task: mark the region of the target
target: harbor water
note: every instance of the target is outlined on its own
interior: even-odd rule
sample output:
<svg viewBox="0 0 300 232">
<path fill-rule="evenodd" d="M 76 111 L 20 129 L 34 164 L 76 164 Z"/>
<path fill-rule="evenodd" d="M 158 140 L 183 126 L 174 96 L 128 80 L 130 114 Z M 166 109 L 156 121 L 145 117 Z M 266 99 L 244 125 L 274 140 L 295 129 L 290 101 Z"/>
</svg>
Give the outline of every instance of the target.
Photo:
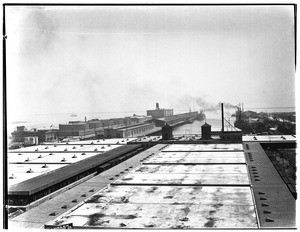
<svg viewBox="0 0 300 232">
<path fill-rule="evenodd" d="M 220 119 L 205 119 L 207 120 L 198 121 L 196 120 L 191 123 L 181 125 L 173 129 L 173 135 L 177 136 L 182 135 L 197 134 L 201 134 L 201 126 L 206 123 L 212 126 L 211 127 L 212 131 L 221 131 L 222 125 L 222 120 Z M 224 130 L 230 130 L 229 124 L 225 122 L 224 125 Z M 232 125 L 235 122 L 231 122 Z"/>
</svg>

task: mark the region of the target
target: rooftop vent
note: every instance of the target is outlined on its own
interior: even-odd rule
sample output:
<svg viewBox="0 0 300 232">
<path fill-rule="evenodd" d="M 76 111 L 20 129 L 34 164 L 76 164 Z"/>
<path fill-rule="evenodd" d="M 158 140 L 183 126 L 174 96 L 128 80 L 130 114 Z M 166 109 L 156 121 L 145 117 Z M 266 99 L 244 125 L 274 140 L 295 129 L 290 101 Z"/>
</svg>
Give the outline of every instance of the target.
<svg viewBox="0 0 300 232">
<path fill-rule="evenodd" d="M 29 170 L 25 173 L 33 173 L 33 171 L 30 167 Z"/>
<path fill-rule="evenodd" d="M 48 146 L 46 146 L 45 149 L 48 149 Z"/>
<path fill-rule="evenodd" d="M 66 149 L 65 147 L 64 151 L 68 151 L 67 147 Z"/>
<path fill-rule="evenodd" d="M 80 146 L 81 147 L 83 147 L 82 143 Z"/>
<path fill-rule="evenodd" d="M 91 144 L 94 144 L 92 140 Z"/>
<path fill-rule="evenodd" d="M 94 151 L 98 151 L 97 147 L 96 149 L 95 147 Z"/>
<path fill-rule="evenodd" d="M 49 153 L 49 155 L 53 155 L 53 153 Z"/>
<path fill-rule="evenodd" d="M 42 155 L 39 155 L 38 158 L 42 158 Z"/>
<path fill-rule="evenodd" d="M 16 178 L 13 173 L 9 178 L 10 179 L 15 179 Z"/>
<path fill-rule="evenodd" d="M 57 147 L 57 145 L 54 145 L 54 147 Z"/>
<path fill-rule="evenodd" d="M 17 154 L 20 155 L 22 155 L 22 153 Z"/>
<path fill-rule="evenodd" d="M 76 154 L 75 154 L 71 157 L 73 158 L 77 158 Z"/>
<path fill-rule="evenodd" d="M 86 155 L 86 153 L 84 152 L 80 155 Z"/>
<path fill-rule="evenodd" d="M 38 151 L 38 147 L 37 149 L 34 151 Z"/>
<path fill-rule="evenodd" d="M 28 158 L 24 161 L 27 162 L 29 161 L 29 158 Z"/>
<path fill-rule="evenodd" d="M 76 146 L 73 146 L 73 149 L 76 149 Z"/>
<path fill-rule="evenodd" d="M 60 161 L 62 162 L 66 162 L 66 159 L 64 158 Z"/>
<path fill-rule="evenodd" d="M 49 167 L 45 164 L 41 167 L 43 168 L 47 168 Z"/>
<path fill-rule="evenodd" d="M 104 149 L 106 147 L 102 146 L 101 149 Z"/>
</svg>

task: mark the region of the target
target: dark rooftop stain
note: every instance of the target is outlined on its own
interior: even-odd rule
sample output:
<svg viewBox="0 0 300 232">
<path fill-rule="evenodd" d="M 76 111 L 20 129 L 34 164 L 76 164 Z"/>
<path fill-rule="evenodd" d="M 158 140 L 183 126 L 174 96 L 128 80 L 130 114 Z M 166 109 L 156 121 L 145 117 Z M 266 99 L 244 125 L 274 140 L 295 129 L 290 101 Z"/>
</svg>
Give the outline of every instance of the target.
<svg viewBox="0 0 300 232">
<path fill-rule="evenodd" d="M 189 226 L 181 225 L 174 225 L 176 226 L 172 226 L 171 229 L 182 229 L 189 228 Z"/>
<path fill-rule="evenodd" d="M 93 197 L 85 202 L 88 203 L 94 203 L 98 201 L 99 199 L 100 198 L 105 196 L 101 195 L 94 195 L 96 196 L 91 196 Z"/>
<path fill-rule="evenodd" d="M 165 196 L 164 199 L 172 199 L 174 197 L 172 196 Z"/>
<path fill-rule="evenodd" d="M 182 209 L 185 213 L 187 215 L 190 211 L 190 210 L 189 206 L 186 206 L 186 207 Z"/>
<path fill-rule="evenodd" d="M 179 218 L 179 221 L 189 221 L 189 218 L 185 217 L 183 218 Z"/>
<path fill-rule="evenodd" d="M 154 191 L 158 189 L 158 187 L 153 187 L 150 189 L 145 191 L 148 193 L 151 193 L 156 192 Z"/>
<path fill-rule="evenodd" d="M 214 210 L 210 210 L 209 213 L 209 215 L 212 215 L 216 213 L 216 211 Z"/>
<path fill-rule="evenodd" d="M 123 203 L 128 203 L 129 201 L 128 197 L 123 196 L 124 197 L 121 197 L 122 204 Z"/>
<path fill-rule="evenodd" d="M 138 217 L 135 215 L 129 214 L 131 215 L 116 215 L 116 219 L 134 219 Z"/>
<path fill-rule="evenodd" d="M 218 204 L 211 205 L 213 206 L 213 207 L 217 209 L 221 207 L 222 206 L 224 205 L 220 203 Z"/>
<path fill-rule="evenodd" d="M 100 213 L 94 213 L 96 214 L 92 214 L 88 216 L 89 221 L 86 223 L 90 226 L 93 226 L 97 225 L 97 220 L 98 222 L 99 218 L 105 217 L 107 215 Z"/>
<path fill-rule="evenodd" d="M 219 219 L 210 217 L 205 219 L 209 220 L 204 224 L 204 227 L 214 227 L 215 223 L 215 221 L 216 221 Z"/>
</svg>

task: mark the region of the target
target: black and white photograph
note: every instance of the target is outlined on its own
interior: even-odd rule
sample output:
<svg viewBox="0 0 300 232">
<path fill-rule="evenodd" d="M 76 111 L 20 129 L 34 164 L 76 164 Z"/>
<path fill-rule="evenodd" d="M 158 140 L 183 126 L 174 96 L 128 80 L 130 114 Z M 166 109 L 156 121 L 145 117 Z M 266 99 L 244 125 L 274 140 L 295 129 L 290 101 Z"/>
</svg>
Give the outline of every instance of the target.
<svg viewBox="0 0 300 232">
<path fill-rule="evenodd" d="M 157 3 L 141 4 L 33 4 L 3 3 L 3 136 L 3 229 L 73 229 L 152 230 L 219 230 L 296 229 L 296 203 L 297 195 L 296 172 L 296 96 L 297 4 L 168 4 Z"/>
</svg>

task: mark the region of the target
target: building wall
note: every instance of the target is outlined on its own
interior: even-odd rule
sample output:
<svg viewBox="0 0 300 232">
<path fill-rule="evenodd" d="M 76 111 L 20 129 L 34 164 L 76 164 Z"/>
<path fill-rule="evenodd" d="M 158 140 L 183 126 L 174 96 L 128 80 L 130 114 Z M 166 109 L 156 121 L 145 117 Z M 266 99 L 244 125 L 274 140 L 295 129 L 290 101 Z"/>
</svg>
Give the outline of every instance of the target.
<svg viewBox="0 0 300 232">
<path fill-rule="evenodd" d="M 159 118 L 173 116 L 173 109 L 156 109 L 154 110 L 147 110 L 147 114 L 148 116 L 152 116 L 154 118 Z"/>
<path fill-rule="evenodd" d="M 71 123 L 69 124 L 59 124 L 59 131 L 58 133 L 60 138 L 71 136 L 80 136 L 80 132 L 83 133 L 85 132 L 83 131 L 88 131 L 89 129 L 89 125 L 86 123 Z"/>
<path fill-rule="evenodd" d="M 31 136 L 29 137 L 24 137 L 24 144 L 29 145 L 38 145 L 39 144 L 38 141 L 38 137 L 36 136 Z"/>
<path fill-rule="evenodd" d="M 148 131 L 152 130 L 155 126 L 153 123 L 143 123 L 143 124 L 131 126 L 120 128 L 106 128 L 104 131 L 104 137 L 107 138 L 117 138 L 134 137 L 144 134 Z"/>
<path fill-rule="evenodd" d="M 59 124 L 59 131 L 67 132 L 71 132 L 74 131 L 72 132 L 78 131 L 76 132 L 83 130 L 88 130 L 89 128 L 88 129 L 88 124 L 86 123 L 79 123 L 77 124 Z"/>
<path fill-rule="evenodd" d="M 54 137 L 55 137 L 54 131 L 52 135 L 47 135 L 49 134 L 49 130 L 42 130 L 28 131 L 24 130 L 26 131 L 16 131 L 12 132 L 12 137 L 13 142 L 17 142 L 24 143 L 25 141 L 25 137 L 38 137 L 38 141 L 39 143 L 47 141 L 50 141 L 49 138 Z M 28 140 L 27 141 L 28 143 Z"/>
<path fill-rule="evenodd" d="M 91 129 L 95 129 L 103 127 L 102 124 L 101 120 L 92 120 L 87 122 L 88 124 L 88 128 Z"/>
</svg>

